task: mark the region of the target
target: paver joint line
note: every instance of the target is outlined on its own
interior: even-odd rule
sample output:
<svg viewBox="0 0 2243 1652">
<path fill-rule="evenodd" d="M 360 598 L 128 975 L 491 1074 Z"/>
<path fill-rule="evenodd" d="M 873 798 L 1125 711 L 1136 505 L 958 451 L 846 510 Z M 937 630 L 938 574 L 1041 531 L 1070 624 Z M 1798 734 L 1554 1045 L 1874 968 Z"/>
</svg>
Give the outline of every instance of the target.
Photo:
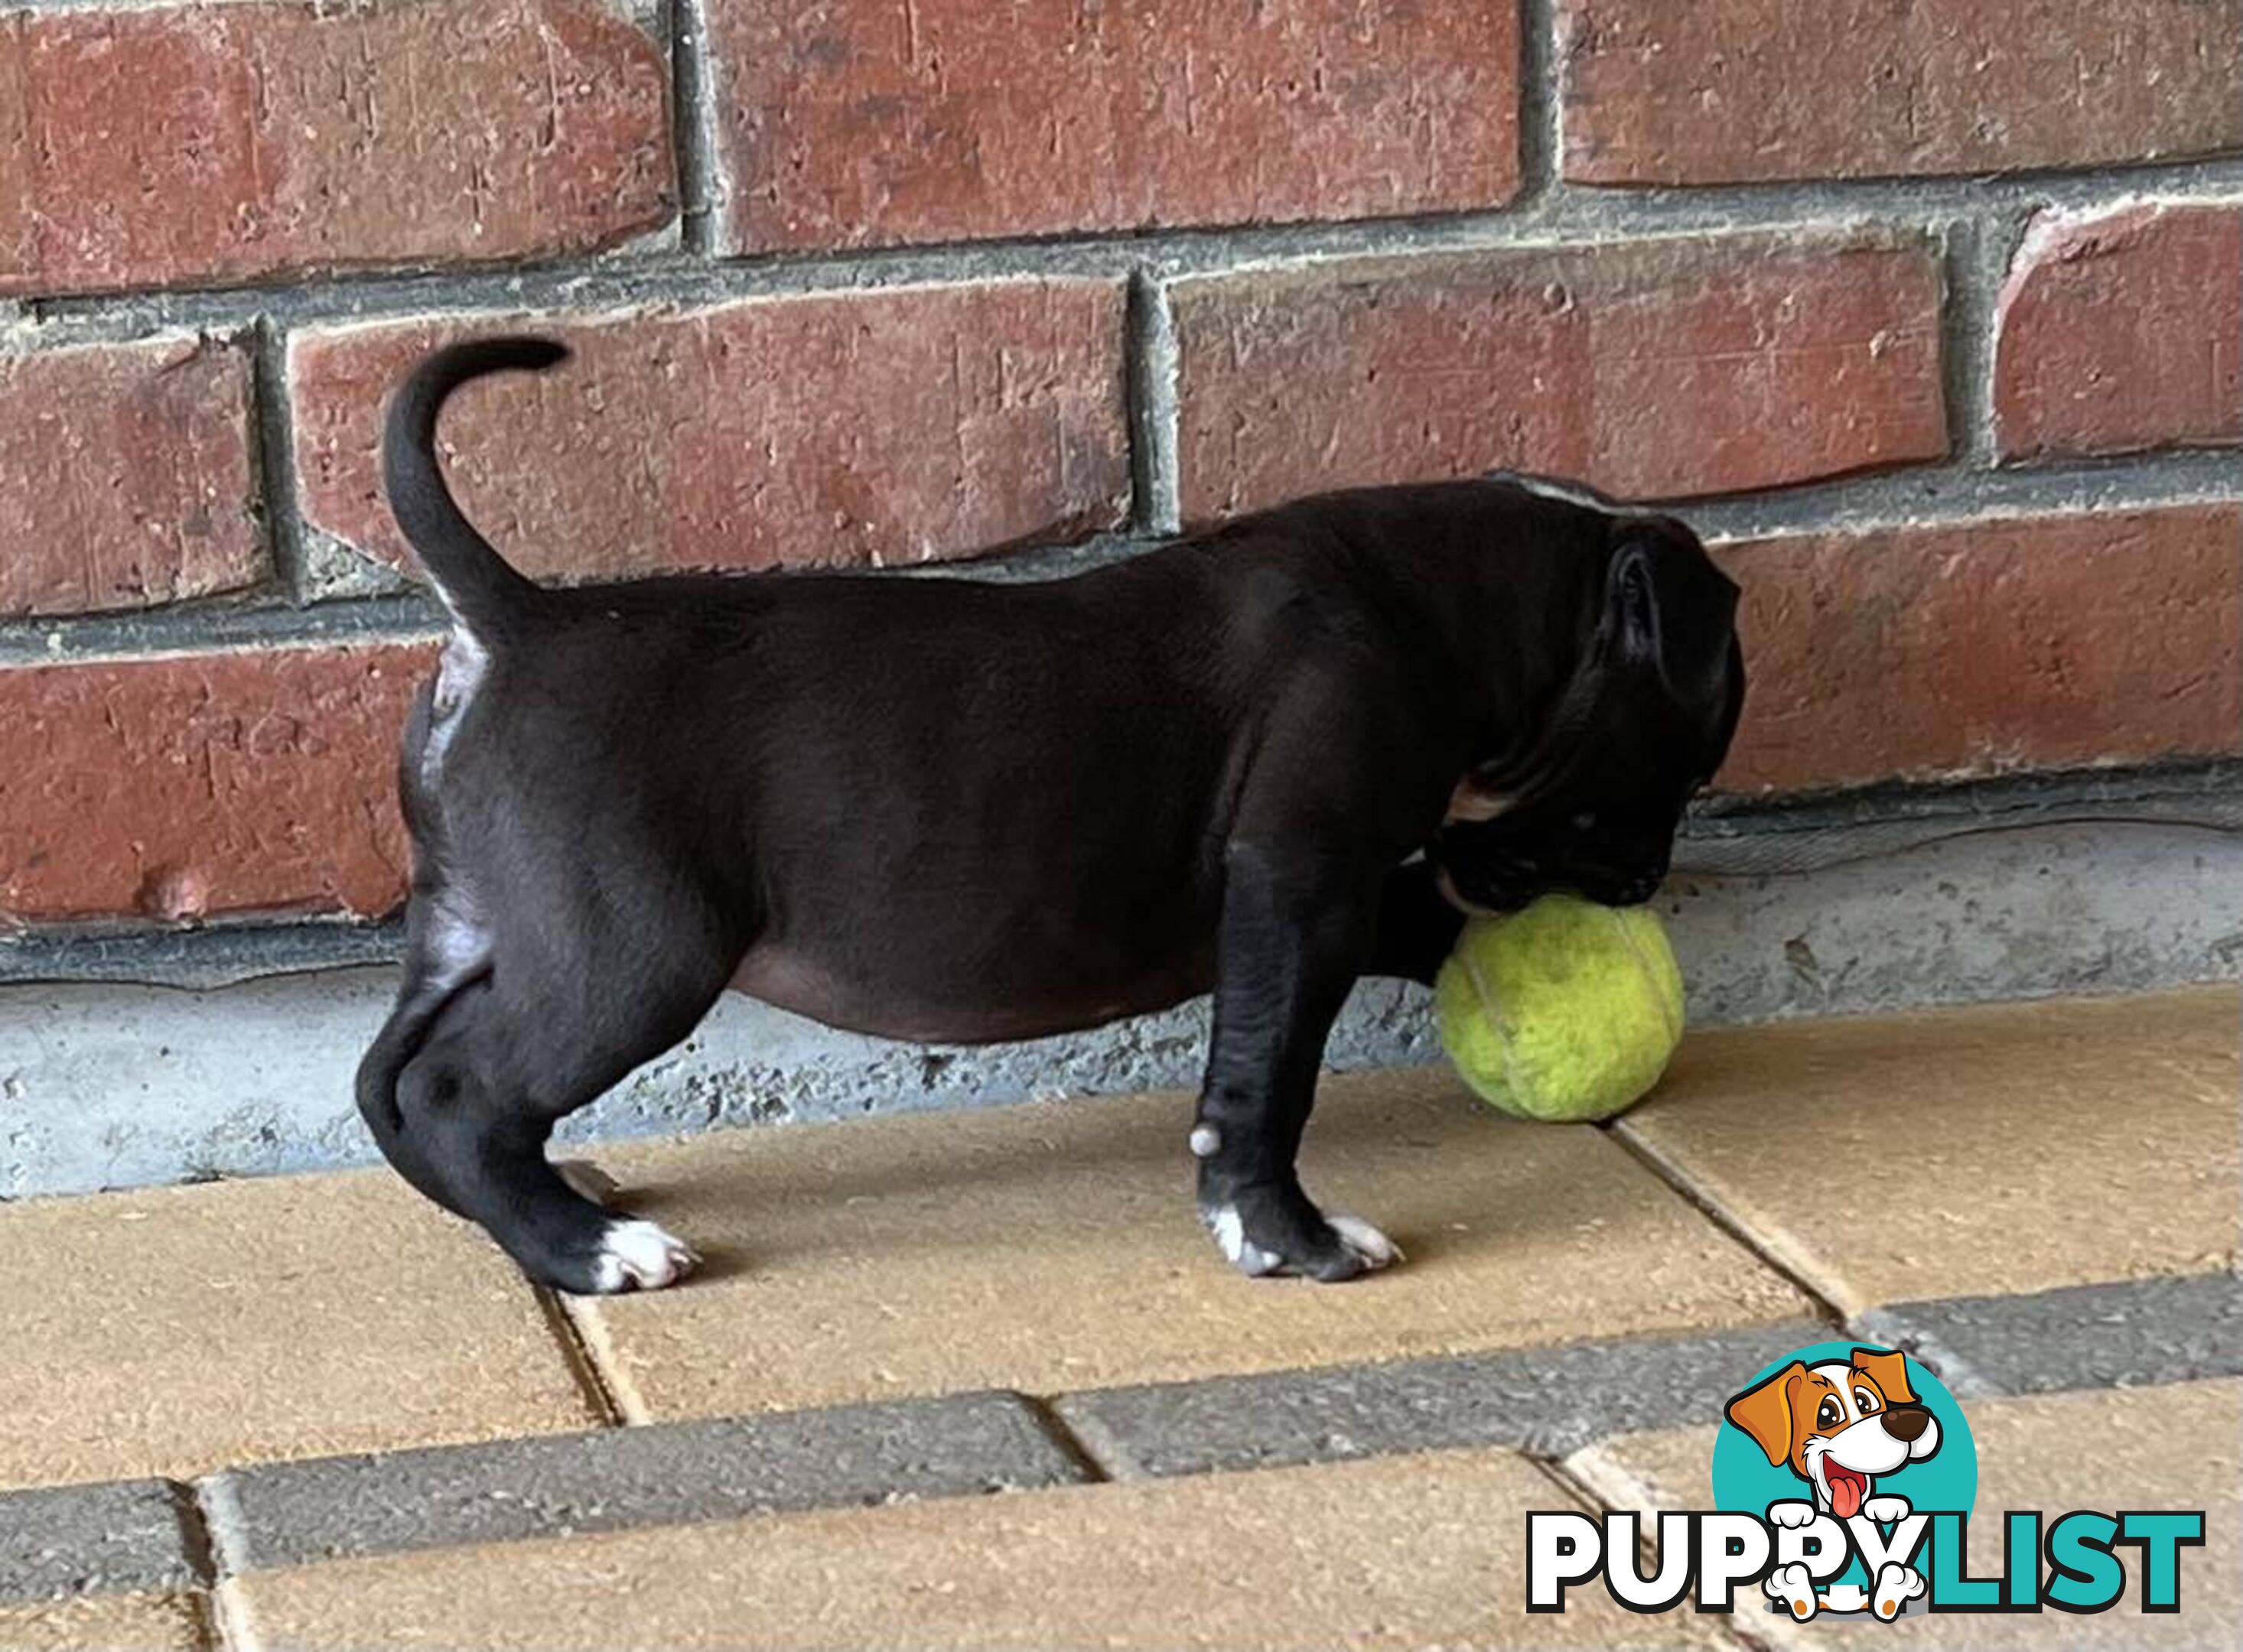
<svg viewBox="0 0 2243 1652">
<path fill-rule="evenodd" d="M 552 1334 L 594 1417 L 605 1427 L 620 1427 L 644 1420 L 628 1417 L 600 1361 L 585 1336 L 583 1326 L 561 1296 L 542 1286 L 533 1287 L 533 1294 Z"/>
<path fill-rule="evenodd" d="M 1704 1218 L 1806 1297 L 1820 1315 L 1835 1327 L 1849 1318 L 1834 1287 L 1817 1278 L 1804 1260 L 1787 1254 L 1773 1239 L 1727 1205 L 1678 1162 L 1628 1127 L 1625 1116 L 1599 1124 L 1600 1131 Z"/>
</svg>

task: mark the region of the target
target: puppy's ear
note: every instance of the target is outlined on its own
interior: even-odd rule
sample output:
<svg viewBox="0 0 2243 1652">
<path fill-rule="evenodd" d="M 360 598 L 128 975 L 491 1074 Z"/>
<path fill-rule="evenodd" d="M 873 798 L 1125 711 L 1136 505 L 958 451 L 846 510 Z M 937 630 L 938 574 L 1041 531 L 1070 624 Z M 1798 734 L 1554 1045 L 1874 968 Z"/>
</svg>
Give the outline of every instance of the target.
<svg viewBox="0 0 2243 1652">
<path fill-rule="evenodd" d="M 1793 1402 L 1796 1386 L 1806 1379 L 1808 1373 L 1802 1362 L 1795 1360 L 1766 1380 L 1732 1399 L 1727 1409 L 1728 1419 L 1755 1441 L 1772 1466 L 1786 1466 L 1791 1454 Z"/>
<path fill-rule="evenodd" d="M 1685 704 L 1716 708 L 1728 694 L 1738 588 L 1714 563 L 1691 530 L 1669 517 L 1643 517 L 1623 521 L 1608 563 L 1601 632 L 1607 649 L 1619 661 L 1653 672 Z"/>
<path fill-rule="evenodd" d="M 1851 1352 L 1850 1362 L 1854 1369 L 1869 1375 L 1888 1403 L 1915 1404 L 1918 1402 L 1909 1383 L 1906 1373 L 1905 1356 L 1900 1352 L 1857 1347 Z"/>
</svg>

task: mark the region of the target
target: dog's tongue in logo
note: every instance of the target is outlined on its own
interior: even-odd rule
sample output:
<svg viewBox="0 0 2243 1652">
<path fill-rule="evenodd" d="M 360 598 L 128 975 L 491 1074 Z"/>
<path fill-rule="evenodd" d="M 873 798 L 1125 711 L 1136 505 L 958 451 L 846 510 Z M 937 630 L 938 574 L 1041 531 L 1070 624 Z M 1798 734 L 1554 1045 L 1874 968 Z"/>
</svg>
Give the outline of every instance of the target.
<svg viewBox="0 0 2243 1652">
<path fill-rule="evenodd" d="M 1867 1477 L 1831 1463 L 1826 1467 L 1832 1511 L 1839 1519 L 1850 1519 L 1859 1512 L 1869 1484 Z"/>
</svg>

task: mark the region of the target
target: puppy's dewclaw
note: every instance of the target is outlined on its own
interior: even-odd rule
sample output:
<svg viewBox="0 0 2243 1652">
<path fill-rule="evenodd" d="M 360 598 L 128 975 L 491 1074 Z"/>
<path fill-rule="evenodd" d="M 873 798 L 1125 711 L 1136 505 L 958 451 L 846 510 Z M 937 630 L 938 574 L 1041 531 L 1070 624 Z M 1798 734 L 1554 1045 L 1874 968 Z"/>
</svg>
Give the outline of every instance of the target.
<svg viewBox="0 0 2243 1652">
<path fill-rule="evenodd" d="M 603 1236 L 601 1252 L 594 1266 L 594 1287 L 596 1293 L 611 1294 L 632 1289 L 654 1290 L 677 1282 L 698 1266 L 702 1259 L 689 1246 L 654 1223 L 640 1219 L 611 1223 Z"/>
</svg>

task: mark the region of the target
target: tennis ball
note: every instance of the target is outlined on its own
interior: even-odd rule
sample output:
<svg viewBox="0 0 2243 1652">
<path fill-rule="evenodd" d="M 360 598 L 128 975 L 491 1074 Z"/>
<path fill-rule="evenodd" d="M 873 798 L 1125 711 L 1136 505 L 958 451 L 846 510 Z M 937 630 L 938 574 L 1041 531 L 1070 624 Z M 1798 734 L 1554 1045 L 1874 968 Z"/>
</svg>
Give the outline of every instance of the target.
<svg viewBox="0 0 2243 1652">
<path fill-rule="evenodd" d="M 1684 1020 L 1681 975 L 1663 927 L 1649 907 L 1606 908 L 1572 896 L 1551 894 L 1513 914 L 1469 920 L 1436 979 L 1435 1011 L 1442 1043 L 1458 1072 L 1481 1099 L 1513 1116 L 1551 1123 L 1612 1117 L 1636 1102 L 1658 1081 L 1680 1039 Z"/>
</svg>

